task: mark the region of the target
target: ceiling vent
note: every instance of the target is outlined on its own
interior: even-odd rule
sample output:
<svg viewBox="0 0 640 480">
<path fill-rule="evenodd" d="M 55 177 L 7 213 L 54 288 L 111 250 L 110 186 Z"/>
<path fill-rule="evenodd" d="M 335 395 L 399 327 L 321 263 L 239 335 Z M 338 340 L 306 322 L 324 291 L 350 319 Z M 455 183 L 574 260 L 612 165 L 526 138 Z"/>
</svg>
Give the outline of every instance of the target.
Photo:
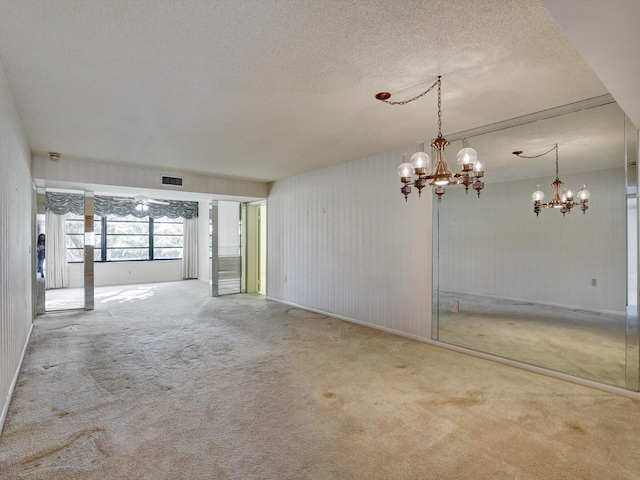
<svg viewBox="0 0 640 480">
<path fill-rule="evenodd" d="M 169 186 L 182 187 L 183 185 L 183 177 L 167 176 L 163 175 L 161 178 L 161 184 L 165 186 Z"/>
</svg>

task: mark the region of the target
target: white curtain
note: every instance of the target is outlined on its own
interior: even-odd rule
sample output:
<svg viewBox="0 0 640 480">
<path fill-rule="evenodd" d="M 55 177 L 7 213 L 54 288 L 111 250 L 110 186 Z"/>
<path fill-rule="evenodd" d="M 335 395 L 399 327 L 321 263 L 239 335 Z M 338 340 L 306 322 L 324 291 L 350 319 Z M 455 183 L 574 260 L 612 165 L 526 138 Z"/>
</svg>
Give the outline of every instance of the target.
<svg viewBox="0 0 640 480">
<path fill-rule="evenodd" d="M 198 217 L 187 219 L 183 219 L 183 248 L 182 271 L 182 278 L 187 279 L 198 278 Z"/>
<path fill-rule="evenodd" d="M 66 244 L 66 215 L 58 215 L 48 210 L 45 217 L 46 221 L 46 238 L 45 242 L 46 246 L 45 251 L 46 272 L 45 285 L 46 289 L 68 287 L 68 274 Z"/>
</svg>

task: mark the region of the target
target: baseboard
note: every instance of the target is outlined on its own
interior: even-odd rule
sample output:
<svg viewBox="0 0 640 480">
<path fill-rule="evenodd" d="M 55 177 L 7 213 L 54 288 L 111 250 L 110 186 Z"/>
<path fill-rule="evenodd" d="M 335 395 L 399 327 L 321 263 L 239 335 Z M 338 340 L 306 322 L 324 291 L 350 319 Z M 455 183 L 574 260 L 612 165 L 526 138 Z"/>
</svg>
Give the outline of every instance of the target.
<svg viewBox="0 0 640 480">
<path fill-rule="evenodd" d="M 22 351 L 19 363 L 16 370 L 2 410 L 0 417 L 0 436 L 2 433 L 5 421 L 10 405 L 13 393 L 15 389 L 22 366 L 33 329 L 33 323 L 31 323 Z"/>
<path fill-rule="evenodd" d="M 431 340 L 429 338 L 411 334 L 405 332 L 374 324 L 362 321 L 352 318 L 321 310 L 272 297 L 267 296 L 266 299 L 294 307 L 328 316 L 363 326 L 371 328 L 392 334 L 408 338 L 422 342 L 427 342 L 428 344 Z"/>
</svg>

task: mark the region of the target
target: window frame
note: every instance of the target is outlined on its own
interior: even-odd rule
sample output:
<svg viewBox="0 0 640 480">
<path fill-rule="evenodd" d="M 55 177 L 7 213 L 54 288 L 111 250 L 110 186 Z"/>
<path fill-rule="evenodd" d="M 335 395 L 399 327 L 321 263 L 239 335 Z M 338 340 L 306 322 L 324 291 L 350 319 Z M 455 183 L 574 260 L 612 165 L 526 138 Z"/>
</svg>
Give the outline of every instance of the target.
<svg viewBox="0 0 640 480">
<path fill-rule="evenodd" d="M 95 236 L 97 242 L 94 246 L 94 263 L 107 263 L 157 261 L 169 261 L 182 260 L 182 254 L 184 250 L 184 228 L 181 234 L 163 234 L 155 233 L 154 225 L 165 223 L 170 224 L 178 224 L 183 225 L 183 220 L 181 216 L 175 219 L 168 218 L 168 221 L 155 223 L 153 217 L 141 217 L 138 221 L 132 220 L 124 221 L 115 219 L 124 217 L 112 216 L 111 222 L 116 223 L 147 223 L 148 229 L 147 234 L 114 234 L 108 233 L 109 215 L 99 216 L 100 230 L 100 234 Z M 107 236 L 148 236 L 148 246 L 140 247 L 108 247 L 107 242 Z M 138 248 L 146 250 L 146 258 L 130 259 L 108 259 L 109 250 L 120 250 L 128 248 Z M 169 237 L 180 238 L 180 246 L 162 247 L 155 247 L 155 241 L 156 237 Z M 177 257 L 163 258 L 158 256 L 154 250 L 161 248 L 168 248 L 180 250 L 181 256 Z M 78 218 L 66 218 L 65 222 L 84 222 L 84 216 L 82 219 Z M 67 253 L 67 263 L 83 263 L 83 260 L 76 260 L 70 259 Z M 67 247 L 67 250 L 83 250 L 82 248 L 76 247 Z M 78 235 L 78 233 L 71 233 L 67 232 L 66 236 Z M 99 252 L 99 259 L 95 258 L 96 252 Z"/>
</svg>

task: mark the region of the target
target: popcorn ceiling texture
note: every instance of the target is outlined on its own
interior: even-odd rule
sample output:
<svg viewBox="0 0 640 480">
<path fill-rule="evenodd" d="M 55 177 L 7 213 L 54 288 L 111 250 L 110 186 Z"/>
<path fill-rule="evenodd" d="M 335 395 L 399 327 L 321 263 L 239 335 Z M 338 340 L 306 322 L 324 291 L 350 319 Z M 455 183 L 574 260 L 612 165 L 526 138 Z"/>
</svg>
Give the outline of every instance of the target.
<svg viewBox="0 0 640 480">
<path fill-rule="evenodd" d="M 639 448 L 640 402 L 479 359 L 269 301 L 259 295 L 237 295 L 220 298 L 208 298 L 206 282 L 186 281 L 175 283 L 97 289 L 96 311 L 51 314 L 38 318 L 0 442 L 0 479 L 60 480 L 93 479 L 472 479 L 636 479 L 640 467 Z"/>
<path fill-rule="evenodd" d="M 269 181 L 409 145 L 417 139 L 431 138 L 436 133 L 435 94 L 406 107 L 390 107 L 374 100 L 375 93 L 385 90 L 406 99 L 443 74 L 444 131 L 452 133 L 608 93 L 538 0 L 352 0 L 268 0 L 117 1 L 25 0 L 0 2 L 0 52 L 33 153 L 60 152 L 63 156 L 148 167 L 169 168 Z"/>
</svg>

